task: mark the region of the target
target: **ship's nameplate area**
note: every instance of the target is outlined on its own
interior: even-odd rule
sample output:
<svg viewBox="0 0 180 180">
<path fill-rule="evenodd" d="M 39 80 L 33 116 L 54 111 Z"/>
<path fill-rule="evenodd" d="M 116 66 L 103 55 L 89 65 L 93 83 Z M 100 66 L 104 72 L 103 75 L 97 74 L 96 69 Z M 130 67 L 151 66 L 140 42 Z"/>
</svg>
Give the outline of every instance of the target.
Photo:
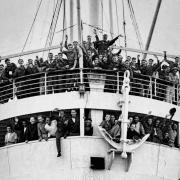
<svg viewBox="0 0 180 180">
<path fill-rule="evenodd" d="M 51 111 L 55 108 L 65 109 L 82 108 L 96 109 L 105 110 L 120 110 L 120 107 L 116 104 L 123 99 L 121 94 L 108 93 L 100 92 L 85 92 L 84 98 L 80 98 L 79 92 L 69 92 L 67 93 L 62 93 L 46 95 L 32 97 L 13 101 L 0 105 L 0 120 L 23 115 L 28 114 L 32 114 L 38 112 Z M 147 114 L 149 110 L 152 111 L 152 115 L 156 116 L 163 117 L 168 113 L 171 108 L 176 107 L 177 111 L 174 116 L 173 120 L 180 121 L 179 116 L 180 118 L 180 107 L 172 104 L 152 99 L 136 96 L 130 96 L 129 112 L 134 112 Z"/>
<path fill-rule="evenodd" d="M 101 180 L 119 180 L 117 179 L 126 180 L 173 180 L 179 178 L 180 168 L 180 152 L 178 149 L 151 143 L 146 143 L 134 153 L 132 162 L 128 172 L 125 171 L 126 169 L 127 162 L 121 158 L 120 154 L 116 154 L 112 165 L 111 170 L 107 170 L 107 166 L 109 158 L 107 153 L 109 146 L 101 137 L 69 137 L 62 141 L 62 157 L 58 158 L 56 156 L 56 152 L 55 139 L 51 139 L 47 142 L 40 142 L 36 141 L 32 142 L 13 145 L 0 148 L 0 180 L 35 180 L 39 179 L 48 180 L 54 180 L 58 179 L 65 180 L 92 180 L 96 179 Z M 99 156 L 105 158 L 105 170 L 94 170 L 90 169 L 90 156 Z"/>
</svg>

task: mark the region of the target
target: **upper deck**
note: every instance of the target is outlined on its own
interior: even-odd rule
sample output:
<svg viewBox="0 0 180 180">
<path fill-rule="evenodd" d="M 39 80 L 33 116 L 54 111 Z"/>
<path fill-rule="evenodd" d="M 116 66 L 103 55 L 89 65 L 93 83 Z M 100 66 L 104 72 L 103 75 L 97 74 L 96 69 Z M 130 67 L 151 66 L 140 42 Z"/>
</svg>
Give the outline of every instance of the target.
<svg viewBox="0 0 180 180">
<path fill-rule="evenodd" d="M 22 115 L 35 113 L 37 112 L 50 111 L 57 107 L 63 109 L 81 108 L 105 110 L 120 110 L 118 102 L 122 100 L 121 88 L 123 81 L 123 72 L 119 71 L 110 71 L 98 69 L 76 69 L 72 70 L 56 71 L 39 73 L 14 79 L 13 82 L 4 85 L 0 87 L 0 100 L 2 104 L 0 106 L 0 120 Z M 131 78 L 130 84 L 131 88 L 130 93 L 130 101 L 129 112 L 137 112 L 147 114 L 148 110 L 152 111 L 153 115 L 163 117 L 168 110 L 173 107 L 177 107 L 177 112 L 174 117 L 174 120 L 179 121 L 178 117 L 180 116 L 179 107 L 179 85 L 174 84 L 171 82 L 148 76 L 138 75 L 138 77 Z"/>
</svg>

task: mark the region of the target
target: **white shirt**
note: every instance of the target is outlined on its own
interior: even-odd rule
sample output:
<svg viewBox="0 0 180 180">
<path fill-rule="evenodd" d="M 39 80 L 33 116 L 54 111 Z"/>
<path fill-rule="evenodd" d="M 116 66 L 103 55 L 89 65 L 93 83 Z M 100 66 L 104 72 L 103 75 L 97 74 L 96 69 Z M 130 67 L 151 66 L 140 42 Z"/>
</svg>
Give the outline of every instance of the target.
<svg viewBox="0 0 180 180">
<path fill-rule="evenodd" d="M 56 120 L 52 120 L 50 126 L 49 124 L 45 124 L 45 129 L 48 133 L 48 137 L 53 136 L 55 136 L 55 134 L 57 130 L 57 121 Z"/>
<path fill-rule="evenodd" d="M 24 134 L 26 131 L 27 127 L 24 127 Z"/>
<path fill-rule="evenodd" d="M 7 133 L 7 138 L 9 141 L 11 133 Z"/>
<path fill-rule="evenodd" d="M 75 124 L 75 118 L 72 118 L 72 120 Z"/>
</svg>

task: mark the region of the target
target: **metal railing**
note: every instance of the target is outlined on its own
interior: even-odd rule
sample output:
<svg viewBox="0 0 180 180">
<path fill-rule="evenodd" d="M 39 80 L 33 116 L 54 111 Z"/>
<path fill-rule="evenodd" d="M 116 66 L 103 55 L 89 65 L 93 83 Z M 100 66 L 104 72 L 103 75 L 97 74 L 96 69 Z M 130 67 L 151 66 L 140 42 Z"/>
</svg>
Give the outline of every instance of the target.
<svg viewBox="0 0 180 180">
<path fill-rule="evenodd" d="M 79 85 L 83 83 L 85 87 L 85 91 L 97 91 L 113 93 L 121 93 L 121 88 L 123 81 L 123 72 L 119 71 L 115 71 L 96 69 L 75 69 L 71 70 L 66 70 L 54 71 L 38 73 L 34 74 L 13 79 L 13 81 L 5 82 L 0 83 L 0 103 L 5 103 L 12 99 L 20 99 L 35 96 L 57 93 L 60 93 L 68 91 L 79 91 Z M 140 96 L 148 98 L 155 99 L 179 105 L 179 84 L 175 84 L 172 82 L 152 77 L 139 74 L 135 74 L 130 81 L 131 90 L 130 91 L 130 95 Z"/>
</svg>

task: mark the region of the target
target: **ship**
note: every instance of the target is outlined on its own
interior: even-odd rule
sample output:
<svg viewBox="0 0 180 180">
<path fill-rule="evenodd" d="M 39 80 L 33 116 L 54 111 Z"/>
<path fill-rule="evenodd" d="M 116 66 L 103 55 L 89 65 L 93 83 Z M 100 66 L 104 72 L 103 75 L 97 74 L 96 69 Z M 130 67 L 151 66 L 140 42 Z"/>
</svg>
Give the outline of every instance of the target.
<svg viewBox="0 0 180 180">
<path fill-rule="evenodd" d="M 52 179 L 71 180 L 116 180 L 120 179 L 125 180 L 180 180 L 180 152 L 178 147 L 179 141 L 179 133 L 176 140 L 177 147 L 173 147 L 158 143 L 147 141 L 150 135 L 150 133 L 135 141 L 129 140 L 127 137 L 128 116 L 132 116 L 137 115 L 141 117 L 146 116 L 151 110 L 151 116 L 159 119 L 163 121 L 166 115 L 169 114 L 170 120 L 177 124 L 179 132 L 179 117 L 180 117 L 179 98 L 179 86 L 173 85 L 175 92 L 174 99 L 168 97 L 163 99 L 167 94 L 168 88 L 173 86 L 168 81 L 162 85 L 158 78 L 149 76 L 140 77 L 132 79 L 129 70 L 122 72 L 98 69 L 84 68 L 82 52 L 80 49 L 79 65 L 78 69 L 61 70 L 49 75 L 47 72 L 43 72 L 27 76 L 23 79 L 14 79 L 10 84 L 1 86 L 0 99 L 0 137 L 1 141 L 0 154 L 0 180 L 36 180 L 41 179 L 48 180 Z M 55 138 L 51 138 L 47 141 L 32 141 L 3 146 L 5 132 L 7 123 L 11 123 L 13 118 L 18 117 L 25 119 L 40 114 L 52 114 L 55 108 L 68 111 L 73 109 L 77 110 L 80 120 L 80 136 L 69 136 L 61 140 L 62 151 L 62 156 L 57 157 L 56 142 Z M 25 45 L 22 52 L 3 56 L 1 56 L 1 62 L 8 58 L 25 58 L 34 55 L 50 52 L 60 49 L 65 38 L 67 28 L 65 16 L 67 12 L 66 6 L 68 1 L 70 14 L 69 16 L 70 22 L 70 41 L 73 42 L 73 36 L 78 37 L 78 42 L 81 44 L 83 40 L 83 33 L 85 25 L 96 30 L 106 34 L 106 30 L 103 27 L 103 23 L 99 27 L 98 11 L 101 1 L 101 8 L 103 11 L 103 5 L 101 0 L 90 0 L 91 19 L 90 23 L 83 22 L 81 18 L 82 1 L 78 0 L 57 0 L 54 7 L 52 21 L 46 41 L 45 48 L 41 48 L 33 50 L 24 51 Z M 133 6 L 130 0 L 127 0 L 134 25 L 140 49 L 127 47 L 126 36 L 126 27 L 125 16 L 123 23 L 124 32 L 123 36 L 124 42 L 124 46 L 113 46 L 114 50 L 121 49 L 125 56 L 129 53 L 141 53 L 144 58 L 155 55 L 164 58 L 173 58 L 178 57 L 164 52 L 155 52 L 149 51 L 149 47 L 160 8 L 162 0 L 158 0 L 156 9 L 145 48 L 143 46 L 135 17 L 133 14 Z M 106 113 L 116 115 L 121 125 L 121 134 L 118 142 L 113 139 L 109 133 L 100 125 Z M 56 45 L 52 45 L 60 10 L 63 9 L 62 38 L 61 44 Z M 93 132 L 93 136 L 86 136 L 84 125 L 86 116 L 92 119 Z M 112 5 L 113 1 L 109 0 L 110 26 L 109 36 L 115 37 L 113 30 L 113 16 Z M 75 8 L 77 12 L 77 27 L 76 36 L 73 29 L 75 25 L 73 19 Z M 65 88 L 68 83 L 74 88 L 69 91 Z M 39 1 L 36 16 L 41 5 L 42 1 Z M 100 20 L 103 21 L 103 15 Z"/>
</svg>

